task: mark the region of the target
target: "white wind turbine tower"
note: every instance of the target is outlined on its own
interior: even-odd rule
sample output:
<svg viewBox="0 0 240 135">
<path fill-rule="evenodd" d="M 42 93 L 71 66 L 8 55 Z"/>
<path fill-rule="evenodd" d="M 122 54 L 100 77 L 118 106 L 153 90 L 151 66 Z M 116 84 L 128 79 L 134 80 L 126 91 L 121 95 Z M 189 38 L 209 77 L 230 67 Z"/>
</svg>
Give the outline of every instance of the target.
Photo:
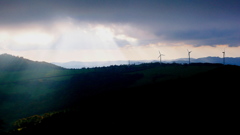
<svg viewBox="0 0 240 135">
<path fill-rule="evenodd" d="M 225 47 L 223 53 L 222 51 L 223 55 L 223 65 L 225 65 Z"/>
<path fill-rule="evenodd" d="M 190 53 L 193 51 L 189 51 L 187 48 L 189 60 L 189 65 L 190 63 Z"/>
<path fill-rule="evenodd" d="M 162 64 L 162 60 L 161 57 L 165 55 L 160 53 L 162 52 L 159 51 L 159 57 L 157 58 L 160 58 L 160 64 Z"/>
</svg>

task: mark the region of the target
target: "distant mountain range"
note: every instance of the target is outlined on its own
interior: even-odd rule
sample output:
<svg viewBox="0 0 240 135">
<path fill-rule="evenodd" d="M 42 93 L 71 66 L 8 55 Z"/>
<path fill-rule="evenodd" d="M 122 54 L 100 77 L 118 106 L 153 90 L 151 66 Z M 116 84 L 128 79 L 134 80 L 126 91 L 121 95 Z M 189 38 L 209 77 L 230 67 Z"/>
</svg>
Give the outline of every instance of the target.
<svg viewBox="0 0 240 135">
<path fill-rule="evenodd" d="M 191 58 L 191 62 L 196 63 L 221 63 L 222 65 L 223 61 L 223 58 L 217 57 L 204 57 L 202 58 L 196 58 L 198 59 Z M 225 60 L 225 64 L 230 65 L 236 65 L 240 66 L 240 57 L 234 57 L 236 58 L 230 57 L 226 57 Z M 174 61 L 177 63 L 188 63 L 188 58 L 181 58 L 183 59 L 178 59 Z"/>
<path fill-rule="evenodd" d="M 79 68 L 90 67 L 88 68 L 95 67 L 101 67 L 105 66 L 118 65 L 136 64 L 155 62 L 159 62 L 157 61 L 144 60 L 140 61 L 115 61 L 93 62 L 85 62 L 75 61 L 63 63 L 56 63 L 58 62 L 53 63 L 53 64 L 66 68 Z M 223 63 L 223 59 L 219 57 L 204 57 L 202 58 L 196 58 L 198 59 L 191 58 L 191 62 L 194 63 Z M 240 57 L 232 58 L 234 57 L 226 57 L 225 60 L 225 64 L 233 65 L 237 65 L 240 66 Z M 177 59 L 168 61 L 162 61 L 165 63 L 188 63 L 188 58 L 179 58 L 181 59 Z"/>
<path fill-rule="evenodd" d="M 85 68 L 100 67 L 106 66 L 117 65 L 125 65 L 129 63 L 128 61 L 105 61 L 99 62 L 101 61 L 93 62 L 86 62 L 74 61 L 70 61 L 72 62 L 67 62 L 63 63 L 55 62 L 53 64 L 66 68 L 82 68 L 87 67 Z M 144 61 L 132 61 L 132 65 L 134 63 L 144 63 Z"/>
<path fill-rule="evenodd" d="M 143 63 L 153 63 L 158 62 L 157 60 L 153 61 L 148 60 L 134 61 L 106 61 L 88 62 L 74 61 L 62 63 L 56 62 L 51 63 L 43 62 L 32 61 L 24 58 L 23 57 L 19 57 L 8 54 L 1 54 L 0 57 L 0 69 L 3 70 L 9 70 L 13 71 L 20 70 L 28 70 L 47 69 L 54 69 L 69 68 L 69 69 L 74 68 L 78 69 L 80 68 L 84 68 L 101 67 L 115 65 L 133 65 L 133 64 L 137 65 Z M 223 63 L 223 59 L 219 57 L 202 57 L 204 58 L 200 58 L 194 59 L 196 58 L 191 58 L 191 62 L 194 63 Z M 237 65 L 240 66 L 240 57 L 234 57 L 236 58 L 230 57 L 226 57 L 225 60 L 225 64 L 233 65 Z M 183 63 L 188 63 L 188 58 L 179 58 L 181 59 L 177 59 L 168 61 L 162 61 L 165 63 L 180 63 L 185 64 Z"/>
</svg>

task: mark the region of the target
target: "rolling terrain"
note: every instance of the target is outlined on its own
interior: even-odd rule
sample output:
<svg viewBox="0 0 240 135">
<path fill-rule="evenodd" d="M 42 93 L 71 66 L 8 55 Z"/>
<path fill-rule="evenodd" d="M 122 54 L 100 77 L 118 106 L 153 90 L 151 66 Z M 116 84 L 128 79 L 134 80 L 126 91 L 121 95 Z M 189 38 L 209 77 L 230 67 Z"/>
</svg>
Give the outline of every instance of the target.
<svg viewBox="0 0 240 135">
<path fill-rule="evenodd" d="M 40 62 L 34 62 L 26 59 L 8 55 L 0 56 L 0 94 L 0 127 L 4 129 L 8 128 L 8 134 L 26 134 L 67 133 L 82 133 L 86 132 L 93 133 L 120 133 L 133 132 L 133 133 L 146 131 L 149 133 L 154 130 L 163 131 L 161 130 L 189 132 L 193 130 L 201 132 L 208 130 L 218 130 L 218 128 L 223 126 L 227 127 L 226 123 L 233 118 L 236 109 L 238 78 L 240 75 L 240 67 L 227 65 L 197 63 L 189 64 L 170 64 L 148 63 L 137 65 L 124 65 L 93 68 L 71 69 L 65 69 L 51 64 Z M 14 62 L 9 63 L 9 59 Z M 1 62 L 5 60 L 5 64 Z"/>
<path fill-rule="evenodd" d="M 149 62 L 155 63 L 160 61 L 153 60 L 155 61 L 148 60 L 144 60 L 146 61 L 114 61 L 96 62 L 85 62 L 75 61 L 63 63 L 55 62 L 53 64 L 66 68 L 71 69 L 77 69 L 86 67 L 90 68 L 97 67 L 101 67 L 115 65 L 121 65 L 132 64 L 138 65 L 144 63 L 151 63 Z M 222 64 L 223 62 L 223 58 L 219 57 L 215 57 L 207 56 L 209 57 L 205 57 L 194 59 L 196 58 L 191 58 L 191 62 L 196 63 L 209 63 Z M 225 64 L 230 65 L 235 65 L 240 66 L 240 57 L 226 57 L 225 60 Z M 187 58 L 179 58 L 181 59 L 177 59 L 164 61 L 164 63 L 173 63 L 184 64 L 188 64 L 189 59 Z"/>
</svg>

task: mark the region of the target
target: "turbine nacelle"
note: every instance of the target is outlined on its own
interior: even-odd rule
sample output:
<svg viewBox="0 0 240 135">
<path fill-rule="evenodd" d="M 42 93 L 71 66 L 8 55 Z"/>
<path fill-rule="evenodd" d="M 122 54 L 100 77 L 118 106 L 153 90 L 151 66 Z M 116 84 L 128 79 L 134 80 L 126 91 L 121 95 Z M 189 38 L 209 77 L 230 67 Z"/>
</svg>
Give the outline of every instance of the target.
<svg viewBox="0 0 240 135">
<path fill-rule="evenodd" d="M 160 50 L 159 52 L 159 56 L 164 56 L 164 54 L 161 54 Z"/>
<path fill-rule="evenodd" d="M 189 51 L 187 48 L 187 50 L 189 54 L 193 51 Z"/>
<path fill-rule="evenodd" d="M 222 51 L 223 55 L 223 63 L 225 66 L 225 48 L 223 52 Z"/>
<path fill-rule="evenodd" d="M 162 57 L 160 56 L 166 56 L 163 54 L 161 54 L 160 50 L 159 53 L 159 57 L 158 58 Z"/>
</svg>

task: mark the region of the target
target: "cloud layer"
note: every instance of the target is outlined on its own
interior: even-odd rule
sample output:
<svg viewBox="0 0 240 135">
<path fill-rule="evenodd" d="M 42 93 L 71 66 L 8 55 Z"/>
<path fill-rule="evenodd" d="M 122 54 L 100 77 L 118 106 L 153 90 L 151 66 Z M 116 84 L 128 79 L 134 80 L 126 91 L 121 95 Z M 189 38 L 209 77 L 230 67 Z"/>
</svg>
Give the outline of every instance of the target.
<svg viewBox="0 0 240 135">
<path fill-rule="evenodd" d="M 36 0 L 20 0 L 22 1 L 14 0 L 0 0 L 0 27 L 10 27 L 22 25 L 35 24 L 46 26 L 57 22 L 66 20 L 67 18 L 71 18 L 76 22 L 82 23 L 101 24 L 109 25 L 110 24 L 127 24 L 136 29 L 140 29 L 148 33 L 152 33 L 154 38 L 144 39 L 140 39 L 137 34 L 135 35 L 131 33 L 124 33 L 133 38 L 138 38 L 142 44 L 164 41 L 165 42 L 184 42 L 193 44 L 197 46 L 202 45 L 207 45 L 228 44 L 231 46 L 240 46 L 239 42 L 240 28 L 239 24 L 240 20 L 240 7 L 239 9 L 240 1 L 238 0 L 220 0 L 216 1 L 202 0 L 147 0 L 149 1 L 141 0 L 123 0 L 119 1 L 111 0 L 103 0 L 99 1 L 91 0 L 55 0 L 51 1 L 43 0 L 40 1 Z M 125 43 L 122 41 L 117 41 L 120 45 Z"/>
<path fill-rule="evenodd" d="M 136 50 L 136 47 L 144 48 L 155 45 L 155 49 L 160 47 L 172 49 L 177 46 L 185 47 L 186 45 L 198 48 L 202 46 L 213 48 L 222 45 L 238 48 L 240 45 L 240 13 L 240 0 L 146 0 L 102 0 L 98 1 L 94 0 L 11 0 L 0 0 L 0 49 L 5 51 L 8 50 L 18 51 L 37 50 L 70 50 L 113 50 L 119 48 L 126 50 L 130 46 Z"/>
</svg>

